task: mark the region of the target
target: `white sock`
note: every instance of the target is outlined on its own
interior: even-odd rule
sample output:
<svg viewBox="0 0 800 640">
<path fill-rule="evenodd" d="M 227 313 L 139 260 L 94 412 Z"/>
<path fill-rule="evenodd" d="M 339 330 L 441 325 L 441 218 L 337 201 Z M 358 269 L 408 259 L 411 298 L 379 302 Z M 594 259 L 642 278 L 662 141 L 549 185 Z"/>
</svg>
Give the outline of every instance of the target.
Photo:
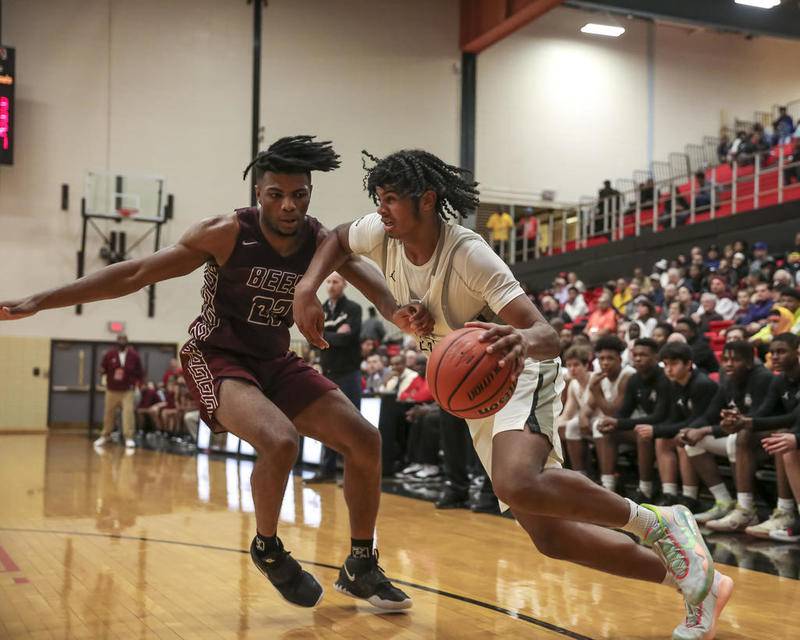
<svg viewBox="0 0 800 640">
<path fill-rule="evenodd" d="M 639 489 L 646 497 L 651 498 L 653 497 L 653 485 L 652 481 L 647 481 L 639 480 Z"/>
<path fill-rule="evenodd" d="M 694 499 L 698 499 L 699 491 L 699 486 L 684 485 L 682 487 L 682 492 L 684 496 Z"/>
<path fill-rule="evenodd" d="M 777 505 L 778 508 L 784 511 L 789 511 L 787 512 L 795 513 L 796 504 L 793 499 L 788 499 L 778 498 Z"/>
<path fill-rule="evenodd" d="M 717 502 L 727 502 L 732 502 L 732 497 L 724 483 L 719 484 L 708 488 Z"/>
<path fill-rule="evenodd" d="M 662 483 L 662 490 L 664 494 L 674 495 L 678 495 L 678 487 L 677 483 Z"/>
<path fill-rule="evenodd" d="M 737 493 L 737 502 L 743 509 L 750 510 L 754 508 L 754 493 Z"/>
<path fill-rule="evenodd" d="M 654 512 L 646 508 L 641 506 L 626 498 L 630 508 L 630 518 L 627 524 L 620 528 L 631 533 L 642 539 L 646 538 L 649 532 L 654 528 L 658 526 L 658 521 Z"/>
<path fill-rule="evenodd" d="M 614 491 L 616 484 L 616 476 L 612 474 L 602 474 L 601 477 L 601 483 L 603 487 L 611 491 Z"/>
</svg>

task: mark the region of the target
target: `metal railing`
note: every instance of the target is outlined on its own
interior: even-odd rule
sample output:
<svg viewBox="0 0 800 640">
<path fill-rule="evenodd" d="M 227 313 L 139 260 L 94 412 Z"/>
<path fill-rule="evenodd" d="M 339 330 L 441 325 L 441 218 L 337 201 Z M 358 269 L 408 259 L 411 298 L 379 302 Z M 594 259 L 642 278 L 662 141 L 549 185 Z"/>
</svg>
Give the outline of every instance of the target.
<svg viewBox="0 0 800 640">
<path fill-rule="evenodd" d="M 582 197 L 577 204 L 560 204 L 558 210 L 537 217 L 538 227 L 535 240 L 526 236 L 519 224 L 512 228 L 508 242 L 495 243 L 496 250 L 507 263 L 511 264 L 588 247 L 596 238 L 611 242 L 696 222 L 698 216 L 708 214 L 707 218 L 713 221 L 720 213 L 733 215 L 762 207 L 764 199 L 777 194 L 776 203 L 784 203 L 787 171 L 800 175 L 800 158 L 788 163 L 784 146 L 780 145 L 769 151 L 749 156 L 740 155 L 737 161 L 722 165 L 716 161 L 716 145 L 713 145 L 713 160 L 704 167 L 694 164 L 700 161 L 691 154 L 674 154 L 670 162 L 654 162 L 650 172 L 634 171 L 634 180 L 617 180 L 617 195 L 604 198 Z M 644 183 L 653 176 L 653 201 L 642 202 L 643 192 L 650 187 Z M 695 175 L 696 171 L 705 171 L 706 185 L 702 190 Z M 730 179 L 723 180 L 721 175 L 725 166 L 730 166 Z M 772 184 L 771 176 L 776 178 L 774 187 L 764 188 L 765 183 Z M 514 218 L 514 205 L 510 205 L 511 214 Z"/>
</svg>

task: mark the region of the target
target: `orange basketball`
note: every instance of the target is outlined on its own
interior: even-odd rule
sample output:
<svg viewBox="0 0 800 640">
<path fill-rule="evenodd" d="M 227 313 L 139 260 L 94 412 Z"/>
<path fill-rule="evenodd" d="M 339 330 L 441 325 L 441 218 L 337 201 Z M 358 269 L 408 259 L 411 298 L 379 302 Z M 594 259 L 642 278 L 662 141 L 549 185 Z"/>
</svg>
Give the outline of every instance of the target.
<svg viewBox="0 0 800 640">
<path fill-rule="evenodd" d="M 476 328 L 463 328 L 450 334 L 435 347 L 428 362 L 426 377 L 432 395 L 441 408 L 454 415 L 469 419 L 485 418 L 496 413 L 510 400 L 517 382 L 511 380 L 512 367 L 506 366 L 501 368 L 498 363 L 502 359 L 500 355 L 486 352 L 487 343 L 481 343 L 478 338 L 485 330 Z"/>
</svg>

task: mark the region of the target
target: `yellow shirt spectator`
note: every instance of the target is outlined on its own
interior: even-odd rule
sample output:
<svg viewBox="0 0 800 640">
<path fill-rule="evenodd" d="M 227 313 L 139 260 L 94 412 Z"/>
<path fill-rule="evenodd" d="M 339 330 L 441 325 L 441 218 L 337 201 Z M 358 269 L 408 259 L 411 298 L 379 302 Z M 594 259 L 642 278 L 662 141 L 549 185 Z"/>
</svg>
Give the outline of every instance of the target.
<svg viewBox="0 0 800 640">
<path fill-rule="evenodd" d="M 513 228 L 514 224 L 512 217 L 506 212 L 499 213 L 494 211 L 490 216 L 485 226 L 491 231 L 491 239 L 494 241 L 508 241 L 510 229 Z"/>
</svg>

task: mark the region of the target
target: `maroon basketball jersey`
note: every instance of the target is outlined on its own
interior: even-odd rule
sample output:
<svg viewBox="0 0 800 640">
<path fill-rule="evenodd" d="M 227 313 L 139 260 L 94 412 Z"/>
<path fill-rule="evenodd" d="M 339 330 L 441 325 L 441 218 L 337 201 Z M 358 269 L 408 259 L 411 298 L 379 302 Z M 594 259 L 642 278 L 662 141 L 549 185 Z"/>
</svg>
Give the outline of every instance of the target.
<svg viewBox="0 0 800 640">
<path fill-rule="evenodd" d="M 240 229 L 234 250 L 223 267 L 211 261 L 206 264 L 202 291 L 203 303 L 201 315 L 190 325 L 189 332 L 197 341 L 210 346 L 251 356 L 268 359 L 284 354 L 290 347 L 289 327 L 293 324 L 292 304 L 295 286 L 308 267 L 316 249 L 316 237 L 321 224 L 314 217 L 306 216 L 300 248 L 290 256 L 282 257 L 269 243 L 259 227 L 259 212 L 257 208 L 236 209 Z"/>
</svg>

